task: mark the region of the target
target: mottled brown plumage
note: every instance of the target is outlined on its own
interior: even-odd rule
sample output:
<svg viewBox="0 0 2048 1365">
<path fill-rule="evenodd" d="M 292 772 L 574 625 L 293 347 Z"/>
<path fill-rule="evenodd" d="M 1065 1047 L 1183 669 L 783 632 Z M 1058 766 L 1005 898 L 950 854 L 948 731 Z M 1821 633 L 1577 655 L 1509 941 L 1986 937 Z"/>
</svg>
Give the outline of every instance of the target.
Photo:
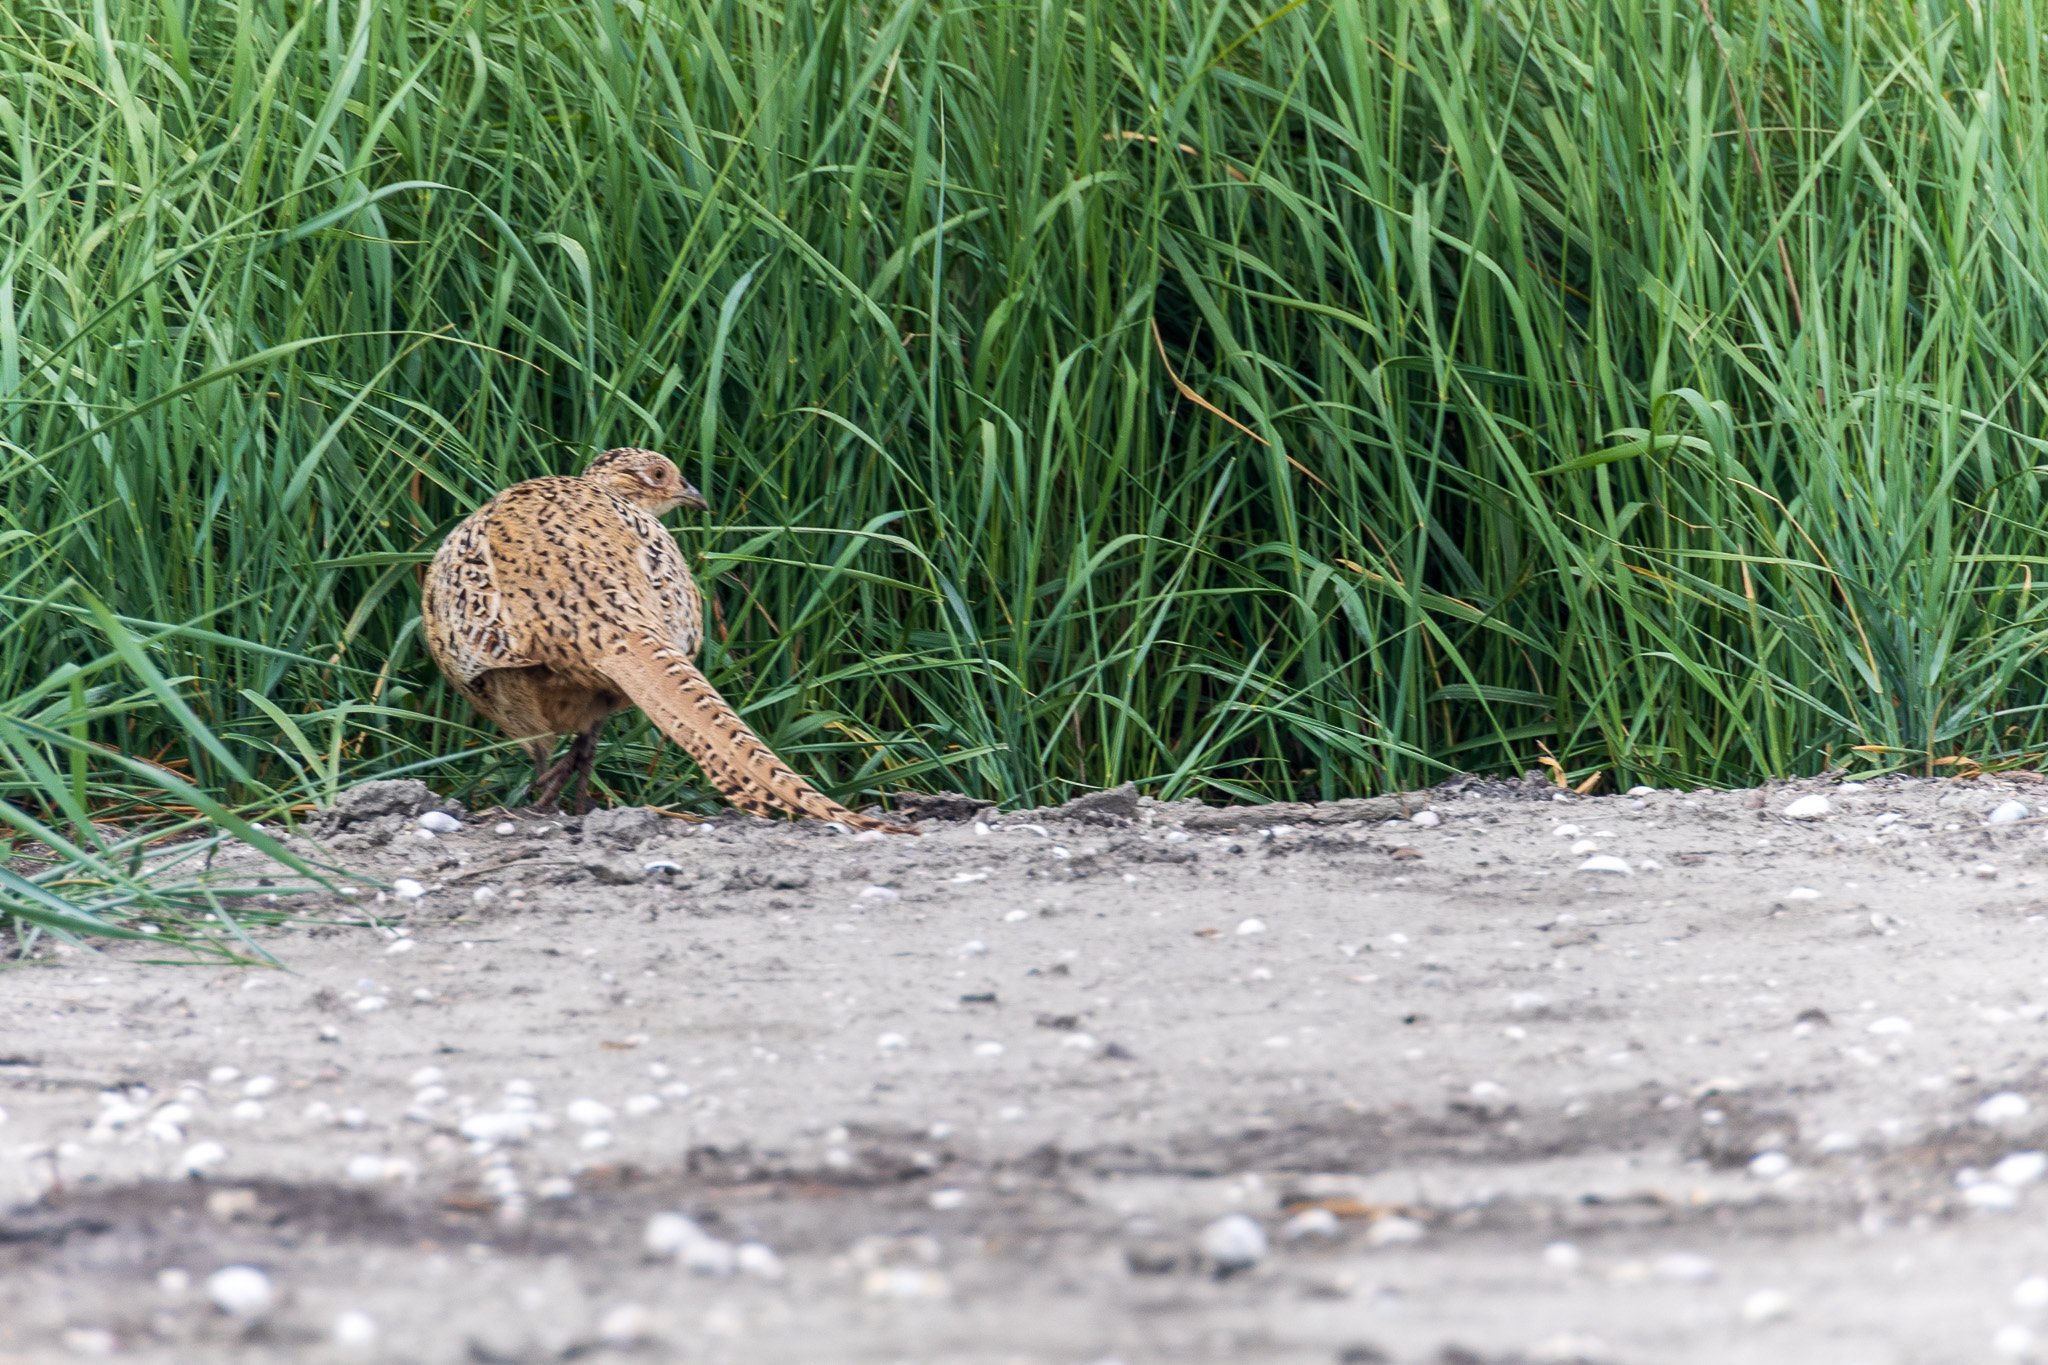
<svg viewBox="0 0 2048 1365">
<path fill-rule="evenodd" d="M 706 501 L 665 456 L 630 447 L 602 453 L 581 476 L 539 477 L 510 487 L 461 522 L 441 546 L 424 577 L 422 611 L 428 649 L 453 685 L 476 709 L 523 743 L 536 764 L 533 803 L 552 805 L 573 782 L 582 801 L 603 722 L 616 711 L 636 705 L 691 756 L 733 804 L 756 815 L 785 813 L 838 821 L 858 829 L 908 830 L 848 811 L 795 774 L 752 732 L 693 663 L 702 638 L 702 598 L 673 539 L 656 518 L 677 506 L 705 509 Z M 575 736 L 562 760 L 549 764 L 556 735 Z"/>
</svg>

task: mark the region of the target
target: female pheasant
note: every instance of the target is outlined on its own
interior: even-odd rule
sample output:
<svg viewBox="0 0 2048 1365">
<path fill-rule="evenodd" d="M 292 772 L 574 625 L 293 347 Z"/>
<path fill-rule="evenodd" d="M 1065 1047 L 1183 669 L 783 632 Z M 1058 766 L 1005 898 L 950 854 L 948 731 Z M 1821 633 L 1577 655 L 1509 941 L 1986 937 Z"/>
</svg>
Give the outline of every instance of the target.
<svg viewBox="0 0 2048 1365">
<path fill-rule="evenodd" d="M 752 732 L 693 662 L 702 640 L 701 597 L 674 540 L 656 518 L 679 505 L 702 510 L 709 505 L 668 458 L 648 450 L 621 447 L 599 455 L 581 476 L 549 476 L 522 482 L 503 491 L 460 523 L 435 554 L 423 582 L 422 614 L 427 647 L 450 682 L 478 711 L 523 743 L 537 766 L 531 797 L 536 806 L 553 805 L 573 782 L 583 807 L 600 730 L 609 715 L 635 704 L 692 757 L 732 804 L 757 815 L 785 813 L 841 822 L 855 829 L 915 832 L 852 812 L 801 779 Z M 549 764 L 556 735 L 575 736 L 562 760 Z"/>
</svg>

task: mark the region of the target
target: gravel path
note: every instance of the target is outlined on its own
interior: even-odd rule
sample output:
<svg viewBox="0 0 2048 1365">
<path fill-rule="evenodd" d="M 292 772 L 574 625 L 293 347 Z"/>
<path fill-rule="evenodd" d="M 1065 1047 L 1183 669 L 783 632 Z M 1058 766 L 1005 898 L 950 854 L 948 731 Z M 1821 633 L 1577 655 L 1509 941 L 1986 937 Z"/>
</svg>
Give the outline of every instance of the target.
<svg viewBox="0 0 2048 1365">
<path fill-rule="evenodd" d="M 73 953 L 6 975 L 0 1003 L 0 1362 L 115 1356 L 149 1361 L 705 1361 L 740 1365 L 1457 1362 L 1932 1362 L 2048 1359 L 2047 1159 L 2048 841 L 2026 807 L 2048 808 L 2048 787 L 1989 779 L 1571 799 L 1534 785 L 1472 781 L 1401 800 L 1213 810 L 1109 794 L 1046 813 L 934 808 L 918 841 L 619 810 L 563 822 L 466 816 L 407 783 L 358 788 L 316 833 L 365 890 L 307 908 L 388 926 L 297 928 L 265 939 L 290 970 L 168 969 Z"/>
</svg>

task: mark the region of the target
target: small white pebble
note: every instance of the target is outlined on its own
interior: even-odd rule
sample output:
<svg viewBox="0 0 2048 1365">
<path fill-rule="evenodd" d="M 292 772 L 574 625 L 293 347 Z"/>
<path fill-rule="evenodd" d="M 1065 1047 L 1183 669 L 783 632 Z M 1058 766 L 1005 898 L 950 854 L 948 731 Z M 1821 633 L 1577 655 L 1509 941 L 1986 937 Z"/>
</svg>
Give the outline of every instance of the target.
<svg viewBox="0 0 2048 1365">
<path fill-rule="evenodd" d="M 1241 921 L 1237 926 L 1235 931 L 1238 936 L 1247 936 L 1259 934 L 1266 932 L 1267 926 L 1263 921 L 1257 918 L 1248 918 Z"/>
<path fill-rule="evenodd" d="M 1826 795 L 1810 794 L 1798 798 L 1788 804 L 1781 813 L 1786 817 L 1797 820 L 1814 820 L 1826 816 L 1832 807 Z"/>
<path fill-rule="evenodd" d="M 1386 1246 L 1412 1243 L 1422 1239 L 1427 1230 L 1420 1221 L 1400 1215 L 1390 1215 L 1375 1220 L 1367 1230 L 1366 1240 L 1371 1246 Z"/>
<path fill-rule="evenodd" d="M 693 1220 L 675 1212 L 659 1212 L 649 1218 L 643 1231 L 642 1246 L 651 1257 L 673 1257 L 690 1241 L 706 1238 L 708 1234 Z"/>
<path fill-rule="evenodd" d="M 1574 1273 L 1582 1269 L 1584 1261 L 1583 1254 L 1575 1244 L 1564 1241 L 1553 1241 L 1545 1245 L 1542 1254 L 1542 1259 L 1545 1266 L 1564 1273 Z"/>
<path fill-rule="evenodd" d="M 250 1123 L 263 1119 L 267 1109 L 259 1100 L 245 1099 L 235 1103 L 230 1112 L 231 1119 L 239 1123 Z"/>
<path fill-rule="evenodd" d="M 1758 1326 L 1782 1319 L 1790 1313 L 1791 1301 L 1788 1295 L 1782 1291 L 1774 1289 L 1762 1289 L 1753 1292 L 1744 1299 L 1740 1310 L 1742 1319 L 1747 1325 Z"/>
<path fill-rule="evenodd" d="M 1786 1174 L 1792 1167 L 1792 1160 L 1782 1151 L 1765 1151 L 1752 1158 L 1747 1166 L 1748 1172 L 1754 1179 L 1773 1180 Z"/>
<path fill-rule="evenodd" d="M 1802 886 L 1791 888 L 1785 895 L 1785 900 L 1802 901 L 1820 899 L 1821 893 L 1818 889 Z"/>
<path fill-rule="evenodd" d="M 591 1098 L 578 1098 L 570 1102 L 563 1111 L 570 1121 L 586 1128 L 594 1128 L 610 1122 L 616 1116 L 611 1107 Z"/>
<path fill-rule="evenodd" d="M 862 1290 L 867 1297 L 900 1301 L 941 1300 L 950 1296 L 951 1284 L 943 1274 L 935 1270 L 910 1266 L 887 1267 L 879 1266 L 868 1270 L 863 1277 Z"/>
<path fill-rule="evenodd" d="M 760 1242 L 751 1241 L 739 1244 L 735 1249 L 734 1256 L 736 1267 L 741 1273 L 766 1281 L 780 1281 L 786 1273 L 780 1257 L 773 1249 Z"/>
<path fill-rule="evenodd" d="M 216 1271 L 206 1280 L 206 1291 L 210 1300 L 222 1312 L 237 1318 L 255 1318 L 269 1309 L 275 1298 L 275 1291 L 270 1279 L 262 1270 L 246 1265 L 231 1265 Z"/>
<path fill-rule="evenodd" d="M 643 1093 L 628 1097 L 623 1103 L 623 1112 L 630 1117 L 640 1118 L 649 1116 L 663 1109 L 663 1101 L 656 1095 Z"/>
<path fill-rule="evenodd" d="M 445 1081 L 445 1074 L 440 1067 L 428 1065 L 418 1068 L 408 1077 L 408 1084 L 416 1089 L 439 1085 Z"/>
<path fill-rule="evenodd" d="M 1991 1211 L 2007 1211 L 2016 1207 L 2018 1200 L 2016 1192 L 2009 1186 L 1993 1181 L 1981 1181 L 1965 1188 L 1962 1193 L 1964 1203 L 1975 1209 Z"/>
<path fill-rule="evenodd" d="M 425 887 L 416 880 L 408 878 L 398 878 L 391 885 L 392 894 L 403 900 L 411 900 L 421 898 L 425 893 Z"/>
<path fill-rule="evenodd" d="M 336 1316 L 330 1330 L 331 1338 L 335 1345 L 345 1350 L 362 1351 L 374 1347 L 378 1338 L 378 1326 L 370 1316 L 359 1310 L 345 1310 Z"/>
<path fill-rule="evenodd" d="M 500 836 L 509 836 L 517 833 L 517 826 L 511 821 L 502 821 L 493 826 L 493 832 Z"/>
<path fill-rule="evenodd" d="M 1595 853 L 1599 848 L 1598 841 L 1591 839 L 1582 839 L 1573 843 L 1568 851 L 1576 855 L 1583 855 Z"/>
<path fill-rule="evenodd" d="M 279 1083 L 275 1077 L 268 1075 L 260 1075 L 248 1079 L 241 1089 L 245 1098 L 260 1099 L 268 1097 L 277 1091 Z"/>
<path fill-rule="evenodd" d="M 2012 1300 L 2015 1306 L 2027 1310 L 2038 1310 L 2048 1307 L 2048 1277 L 2036 1275 L 2022 1279 L 2015 1287 L 2012 1293 Z"/>
<path fill-rule="evenodd" d="M 418 816 L 417 822 L 421 829 L 436 834 L 456 833 L 461 827 L 461 823 L 454 817 L 442 811 L 430 811 Z"/>
<path fill-rule="evenodd" d="M 2031 1101 L 2025 1096 L 2009 1090 L 1990 1095 L 1976 1106 L 1972 1115 L 1976 1123 L 1994 1127 L 2012 1125 L 2027 1118 L 2031 1111 Z"/>
<path fill-rule="evenodd" d="M 208 1082 L 215 1085 L 227 1085 L 240 1078 L 241 1074 L 239 1069 L 231 1065 L 224 1064 L 213 1067 L 208 1074 Z"/>
<path fill-rule="evenodd" d="M 2003 1184 L 2017 1188 L 2034 1183 L 2048 1173 L 2048 1153 L 2036 1150 L 2010 1153 L 1994 1165 L 1991 1172 L 1992 1177 Z"/>
<path fill-rule="evenodd" d="M 178 1164 L 178 1174 L 187 1177 L 198 1177 L 225 1161 L 228 1155 L 224 1145 L 213 1141 L 203 1141 L 194 1144 L 185 1150 Z"/>
<path fill-rule="evenodd" d="M 2007 800 L 1994 808 L 1986 817 L 1986 824 L 1996 825 L 2014 823 L 2028 818 L 2030 812 L 2027 805 L 2017 800 Z"/>
<path fill-rule="evenodd" d="M 1021 908 L 1008 911 L 1002 916 L 1003 921 L 1009 923 L 1021 922 L 1029 918 L 1029 913 Z"/>
<path fill-rule="evenodd" d="M 2037 1335 L 2029 1328 L 2020 1324 L 2011 1324 L 1999 1329 L 1993 1338 L 1992 1347 L 1997 1354 L 2011 1358 L 2020 1359 L 2030 1358 L 2036 1353 Z"/>
<path fill-rule="evenodd" d="M 623 1303 L 611 1309 L 600 1321 L 597 1331 L 599 1339 L 606 1345 L 620 1350 L 630 1350 L 644 1343 L 653 1332 L 653 1316 L 645 1307 L 635 1303 Z"/>
<path fill-rule="evenodd" d="M 1631 875 L 1633 870 L 1627 861 L 1615 856 L 1597 854 L 1587 858 L 1577 866 L 1577 871 Z"/>
<path fill-rule="evenodd" d="M 859 893 L 857 899 L 885 903 L 894 902 L 901 899 L 900 893 L 894 889 L 879 885 L 870 885 Z"/>
<path fill-rule="evenodd" d="M 885 1052 L 903 1050 L 908 1044 L 908 1040 L 903 1034 L 895 1032 L 885 1032 L 877 1037 L 876 1042 L 877 1049 Z"/>
<path fill-rule="evenodd" d="M 360 1154 L 348 1159 L 345 1169 L 347 1178 L 354 1183 L 373 1183 L 381 1180 L 384 1168 L 384 1159 L 374 1154 Z"/>
<path fill-rule="evenodd" d="M 1639 798 L 1654 795 L 1656 790 L 1653 786 L 1638 785 L 1627 789 L 1626 796 Z"/>
<path fill-rule="evenodd" d="M 352 1007 L 358 1013 L 371 1013 L 381 1011 L 387 1007 L 388 1001 L 386 997 L 379 995 L 367 995 L 355 1001 Z"/>
<path fill-rule="evenodd" d="M 677 1259 L 684 1268 L 696 1274 L 717 1277 L 730 1276 L 737 1267 L 737 1257 L 732 1243 L 701 1233 L 698 1237 L 686 1241 L 679 1250 Z"/>
<path fill-rule="evenodd" d="M 418 946 L 412 938 L 400 938 L 390 943 L 385 950 L 388 956 L 412 952 Z"/>
<path fill-rule="evenodd" d="M 1913 1032 L 1913 1026 L 1910 1021 L 1898 1016 L 1886 1016 L 1873 1021 L 1866 1027 L 1869 1033 L 1879 1036 L 1902 1036 Z"/>
<path fill-rule="evenodd" d="M 1409 816 L 1409 822 L 1420 827 L 1431 828 L 1440 826 L 1442 822 L 1440 814 L 1433 810 L 1426 809 Z"/>
<path fill-rule="evenodd" d="M 1679 1251 L 1663 1253 L 1654 1259 L 1653 1268 L 1658 1277 L 1680 1283 L 1703 1283 L 1713 1280 L 1718 1275 L 1718 1268 L 1710 1258 L 1696 1253 Z"/>
<path fill-rule="evenodd" d="M 987 945 L 980 940 L 971 940 L 961 945 L 956 951 L 960 957 L 972 957 L 986 955 L 988 951 Z"/>
<path fill-rule="evenodd" d="M 1003 1043 L 992 1040 L 984 1040 L 975 1044 L 973 1050 L 976 1055 L 986 1057 L 993 1057 L 1002 1055 L 1005 1050 Z"/>
<path fill-rule="evenodd" d="M 1242 1270 L 1257 1264 L 1268 1252 L 1268 1239 L 1260 1225 L 1247 1215 L 1239 1213 L 1227 1215 L 1208 1224 L 1200 1234 L 1199 1245 L 1202 1255 L 1217 1268 L 1226 1272 Z"/>
<path fill-rule="evenodd" d="M 1282 1225 L 1281 1236 L 1284 1241 L 1294 1242 L 1309 1239 L 1334 1239 L 1339 1236 L 1341 1229 L 1338 1218 L 1329 1208 L 1311 1207 L 1293 1215 Z"/>
<path fill-rule="evenodd" d="M 928 1197 L 928 1206 L 937 1211 L 951 1211 L 964 1207 L 967 1201 L 966 1191 L 953 1187 L 934 1190 Z"/>
<path fill-rule="evenodd" d="M 167 1297 L 179 1297 L 190 1290 L 190 1274 L 181 1268 L 171 1267 L 160 1270 L 155 1278 L 156 1285 L 160 1293 Z"/>
</svg>

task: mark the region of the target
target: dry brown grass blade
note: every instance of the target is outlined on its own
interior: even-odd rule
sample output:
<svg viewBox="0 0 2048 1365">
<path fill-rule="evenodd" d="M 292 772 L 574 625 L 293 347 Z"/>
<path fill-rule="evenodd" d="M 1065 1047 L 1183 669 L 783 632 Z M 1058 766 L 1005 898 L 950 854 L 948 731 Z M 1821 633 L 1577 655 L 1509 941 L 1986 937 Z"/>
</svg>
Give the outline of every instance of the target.
<svg viewBox="0 0 2048 1365">
<path fill-rule="evenodd" d="M 1158 145 L 1165 145 L 1158 136 L 1127 130 L 1103 134 L 1103 141 L 1135 141 Z M 1249 177 L 1227 162 L 1221 162 L 1224 172 L 1238 182 L 1249 183 Z M 1187 156 L 1201 156 L 1199 149 L 1185 142 L 1174 145 L 1176 150 Z"/>
</svg>

